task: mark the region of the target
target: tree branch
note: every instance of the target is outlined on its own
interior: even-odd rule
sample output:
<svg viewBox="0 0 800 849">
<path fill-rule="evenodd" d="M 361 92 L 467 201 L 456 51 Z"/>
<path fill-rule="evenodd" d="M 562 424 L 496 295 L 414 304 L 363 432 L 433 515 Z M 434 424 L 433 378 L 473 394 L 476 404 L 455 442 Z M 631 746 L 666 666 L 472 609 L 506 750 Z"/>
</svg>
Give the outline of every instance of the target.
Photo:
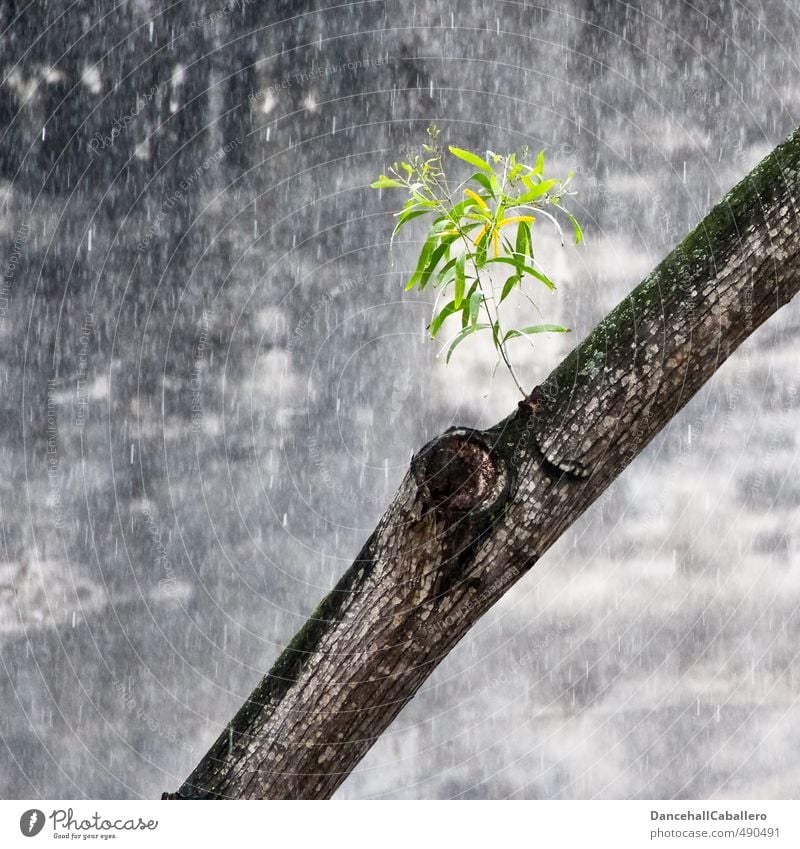
<svg viewBox="0 0 800 849">
<path fill-rule="evenodd" d="M 166 798 L 329 798 L 444 657 L 479 619 L 592 503 L 733 352 L 760 325 L 795 295 L 800 287 L 800 220 L 798 216 L 800 129 L 746 177 L 626 299 L 622 301 L 512 414 L 488 430 L 452 429 L 431 442 L 415 457 L 394 499 L 353 564 L 307 622 L 177 793 Z"/>
</svg>

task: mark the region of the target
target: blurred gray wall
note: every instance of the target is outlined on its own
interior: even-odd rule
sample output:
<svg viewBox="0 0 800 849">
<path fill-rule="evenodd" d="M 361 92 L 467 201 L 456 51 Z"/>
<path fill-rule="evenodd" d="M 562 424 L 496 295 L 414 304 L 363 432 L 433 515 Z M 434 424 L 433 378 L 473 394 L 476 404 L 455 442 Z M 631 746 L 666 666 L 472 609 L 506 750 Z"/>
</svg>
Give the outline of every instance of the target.
<svg viewBox="0 0 800 849">
<path fill-rule="evenodd" d="M 141 2 L 5 3 L 0 8 L 0 236 L 4 276 L 0 293 L 0 794 L 5 797 L 154 797 L 182 780 L 360 547 L 394 491 L 412 452 L 450 424 L 491 424 L 512 409 L 514 393 L 484 345 L 470 345 L 446 371 L 424 331 L 431 303 L 401 288 L 421 232 L 413 231 L 389 254 L 394 199 L 367 188 L 384 167 L 421 143 L 427 123 L 438 122 L 448 142 L 476 149 L 545 148 L 555 174 L 573 168 L 586 246 L 562 249 L 543 236 L 542 256 L 561 288 L 541 309 L 574 329 L 572 340 L 551 340 L 520 358 L 531 387 L 768 151 L 799 123 L 798 11 L 785 2 L 399 2 L 187 2 L 169 7 Z M 600 501 L 449 657 L 339 792 L 341 796 L 522 798 L 789 797 L 797 794 L 800 565 L 797 510 L 798 308 L 792 304 L 744 346 Z"/>
</svg>

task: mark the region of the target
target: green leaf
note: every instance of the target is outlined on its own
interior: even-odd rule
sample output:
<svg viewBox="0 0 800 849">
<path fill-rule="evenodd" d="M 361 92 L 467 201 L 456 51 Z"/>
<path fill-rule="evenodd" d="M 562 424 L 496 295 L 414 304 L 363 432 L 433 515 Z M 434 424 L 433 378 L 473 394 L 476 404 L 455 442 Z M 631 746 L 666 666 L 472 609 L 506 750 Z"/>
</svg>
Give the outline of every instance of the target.
<svg viewBox="0 0 800 849">
<path fill-rule="evenodd" d="M 419 216 L 430 213 L 428 209 L 424 209 L 422 210 L 416 210 L 404 213 L 400 213 L 392 234 L 396 235 L 407 222 Z"/>
<path fill-rule="evenodd" d="M 476 327 L 480 308 L 483 298 L 482 292 L 479 290 L 475 290 L 469 298 L 469 321 L 473 327 Z"/>
<path fill-rule="evenodd" d="M 449 150 L 451 154 L 476 167 L 493 175 L 494 173 L 492 167 L 481 157 L 469 151 L 458 148 L 453 146 L 449 146 Z"/>
<path fill-rule="evenodd" d="M 481 205 L 473 197 L 468 197 L 456 204 L 448 210 L 446 218 L 453 224 L 457 226 L 459 221 L 467 210 L 474 211 L 479 211 L 483 217 L 491 216 L 491 212 Z"/>
<path fill-rule="evenodd" d="M 475 220 L 467 222 L 464 218 L 457 226 L 463 234 L 467 234 L 476 227 L 483 226 L 486 222 L 486 217 L 479 217 L 475 216 Z M 473 218 L 472 214 L 468 214 L 470 218 Z"/>
<path fill-rule="evenodd" d="M 499 187 L 495 178 L 493 177 L 488 177 L 485 173 L 477 172 L 471 176 L 470 180 L 478 183 L 483 188 L 490 193 L 491 197 L 495 197 Z"/>
<path fill-rule="evenodd" d="M 492 237 L 491 232 L 487 232 L 481 240 L 474 253 L 473 257 L 476 267 L 479 268 L 483 267 L 487 261 L 487 254 L 488 244 Z"/>
<path fill-rule="evenodd" d="M 531 260 L 535 260 L 535 255 L 532 236 L 530 226 L 527 222 L 520 222 L 520 226 L 523 227 L 526 233 L 526 236 L 528 248 L 528 254 Z"/>
<path fill-rule="evenodd" d="M 462 328 L 466 328 L 469 324 L 469 314 L 470 300 L 478 288 L 478 281 L 476 279 L 469 289 L 461 305 L 462 317 Z"/>
<path fill-rule="evenodd" d="M 507 243 L 505 243 L 506 250 L 514 263 L 518 275 L 522 275 L 525 269 L 530 233 L 526 222 L 518 222 L 515 244 L 513 248 Z"/>
<path fill-rule="evenodd" d="M 449 301 L 442 309 L 432 320 L 430 327 L 431 338 L 435 338 L 442 325 L 446 319 L 458 311 L 455 306 L 454 301 Z"/>
<path fill-rule="evenodd" d="M 503 338 L 503 343 L 513 338 L 521 337 L 524 335 L 530 335 L 548 332 L 570 332 L 569 329 L 556 325 L 545 324 L 527 327 L 520 330 L 514 329 L 507 331 Z"/>
<path fill-rule="evenodd" d="M 519 331 L 523 334 L 530 335 L 547 332 L 560 333 L 570 332 L 569 329 L 558 325 L 546 324 L 524 327 Z"/>
<path fill-rule="evenodd" d="M 492 257 L 487 259 L 485 264 L 489 265 L 492 264 L 502 264 L 514 266 L 516 267 L 516 263 L 515 260 L 508 257 L 499 256 L 497 257 Z"/>
<path fill-rule="evenodd" d="M 575 243 L 580 244 L 583 240 L 583 232 L 578 222 L 573 215 L 568 212 L 565 209 L 564 212 L 572 224 L 574 228 L 575 234 Z"/>
<path fill-rule="evenodd" d="M 526 221 L 520 221 L 517 225 L 517 229 L 515 249 L 515 254 L 522 258 L 523 264 L 528 252 L 530 241 L 530 230 Z"/>
<path fill-rule="evenodd" d="M 529 191 L 516 199 L 515 204 L 528 204 L 545 194 L 550 189 L 557 184 L 558 180 L 552 179 L 543 181 L 537 184 Z"/>
<path fill-rule="evenodd" d="M 458 257 L 449 260 L 439 273 L 433 284 L 437 287 L 447 285 L 455 274 L 455 267 Z"/>
<path fill-rule="evenodd" d="M 404 185 L 398 181 L 390 178 L 385 175 L 381 175 L 376 181 L 370 184 L 372 188 L 378 189 L 387 188 L 404 188 Z"/>
<path fill-rule="evenodd" d="M 431 226 L 430 233 L 431 235 L 435 234 L 439 236 L 446 230 L 448 230 L 454 227 L 454 222 L 446 215 L 442 215 L 435 219 Z"/>
<path fill-rule="evenodd" d="M 430 254 L 428 262 L 423 271 L 419 277 L 419 289 L 424 289 L 436 267 L 448 248 L 451 242 L 444 241 Z"/>
<path fill-rule="evenodd" d="M 455 283 L 454 300 L 456 309 L 459 309 L 464 298 L 465 284 L 465 254 L 461 253 L 456 259 L 455 270 Z"/>
<path fill-rule="evenodd" d="M 507 279 L 503 287 L 499 303 L 503 302 L 517 284 L 521 283 L 521 276 L 518 274 L 514 274 Z"/>
<path fill-rule="evenodd" d="M 544 163 L 544 149 L 538 155 L 534 168 L 532 169 L 532 173 L 536 175 L 540 175 L 543 173 Z"/>
<path fill-rule="evenodd" d="M 556 291 L 556 286 L 546 275 L 529 266 L 525 266 L 526 273 L 527 273 L 542 282 L 546 287 L 552 291 Z"/>
<path fill-rule="evenodd" d="M 465 338 L 474 333 L 481 330 L 490 328 L 491 324 L 479 324 L 473 326 L 471 325 L 463 329 L 455 338 L 451 344 L 446 357 L 446 363 L 449 363 L 451 357 L 456 348 Z"/>
<path fill-rule="evenodd" d="M 424 244 L 415 270 L 405 287 L 407 292 L 416 285 L 422 274 L 427 267 L 431 257 L 439 241 L 439 234 L 430 235 Z"/>
<path fill-rule="evenodd" d="M 466 199 L 456 204 L 448 210 L 446 217 L 453 224 L 457 224 L 459 220 L 467 208 L 478 205 L 473 198 L 467 197 Z"/>
<path fill-rule="evenodd" d="M 547 287 L 553 291 L 556 289 L 555 285 L 547 276 L 528 265 L 522 265 L 522 271 L 527 274 L 534 277 L 544 283 Z M 517 268 L 518 264 L 516 260 L 506 257 L 494 257 L 486 260 L 485 264 L 495 264 L 495 263 L 511 265 Z"/>
</svg>

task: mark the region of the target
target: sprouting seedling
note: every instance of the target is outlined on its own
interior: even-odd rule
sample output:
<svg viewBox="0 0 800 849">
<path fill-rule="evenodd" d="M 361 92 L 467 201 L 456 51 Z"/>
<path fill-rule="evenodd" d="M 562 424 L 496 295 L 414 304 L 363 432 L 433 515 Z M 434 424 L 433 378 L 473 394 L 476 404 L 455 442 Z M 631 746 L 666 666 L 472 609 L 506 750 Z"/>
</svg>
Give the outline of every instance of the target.
<svg viewBox="0 0 800 849">
<path fill-rule="evenodd" d="M 526 395 L 514 370 L 507 349 L 508 341 L 550 332 L 569 332 L 565 327 L 552 324 L 537 324 L 516 328 L 507 326 L 501 317 L 500 306 L 515 289 L 523 293 L 539 312 L 522 283 L 532 279 L 554 292 L 555 286 L 536 261 L 532 236 L 533 226 L 539 216 L 553 223 L 564 245 L 563 231 L 558 216 L 564 216 L 572 226 L 576 245 L 584 239 L 579 223 L 562 205 L 572 175 L 561 181 L 544 177 L 544 151 L 539 153 L 533 165 L 527 164 L 528 148 L 505 156 L 489 151 L 485 157 L 451 145 L 448 152 L 477 170 L 463 182 L 451 188 L 443 164 L 438 127 L 428 127 L 428 142 L 422 146 L 423 154 L 395 164 L 370 185 L 374 188 L 404 189 L 411 195 L 398 214 L 391 241 L 407 223 L 422 215 L 434 215 L 414 271 L 406 284 L 406 291 L 431 285 L 438 290 L 429 329 L 434 339 L 448 318 L 460 315 L 461 329 L 446 343 L 448 364 L 457 346 L 472 334 L 490 330 L 493 344 L 520 392 Z M 494 286 L 491 270 L 507 270 L 507 276 L 502 286 Z"/>
</svg>

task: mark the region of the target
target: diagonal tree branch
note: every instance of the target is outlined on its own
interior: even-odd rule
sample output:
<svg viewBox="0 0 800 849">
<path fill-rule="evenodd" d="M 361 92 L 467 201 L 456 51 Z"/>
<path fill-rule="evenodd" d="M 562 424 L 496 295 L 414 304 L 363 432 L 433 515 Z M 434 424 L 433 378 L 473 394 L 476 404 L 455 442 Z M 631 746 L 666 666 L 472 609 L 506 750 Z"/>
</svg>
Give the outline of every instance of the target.
<svg viewBox="0 0 800 849">
<path fill-rule="evenodd" d="M 481 617 L 592 503 L 733 352 L 760 325 L 795 295 L 800 287 L 800 128 L 744 179 L 626 299 L 622 301 L 513 413 L 489 430 L 451 429 L 416 454 L 397 494 L 353 564 L 307 622 L 177 793 L 165 798 L 329 798 L 443 658 Z"/>
</svg>

